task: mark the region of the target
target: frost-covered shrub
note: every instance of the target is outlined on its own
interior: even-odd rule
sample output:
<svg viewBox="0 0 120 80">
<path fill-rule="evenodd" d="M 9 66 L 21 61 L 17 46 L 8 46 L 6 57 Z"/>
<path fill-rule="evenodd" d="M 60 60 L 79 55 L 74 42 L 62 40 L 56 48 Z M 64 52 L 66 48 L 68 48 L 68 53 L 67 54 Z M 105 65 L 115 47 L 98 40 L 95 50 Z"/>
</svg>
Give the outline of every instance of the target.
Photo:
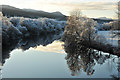
<svg viewBox="0 0 120 80">
<path fill-rule="evenodd" d="M 120 21 L 118 20 L 119 21 L 114 21 L 109 24 L 112 26 L 112 30 L 120 30 Z"/>
<path fill-rule="evenodd" d="M 23 25 L 22 24 L 24 20 L 24 17 L 12 17 L 8 19 L 10 20 L 10 22 L 15 26 Z"/>
<path fill-rule="evenodd" d="M 39 35 L 39 29 L 37 25 L 32 21 L 34 20 L 24 20 L 23 23 L 23 25 L 27 28 L 28 32 L 32 35 Z"/>
<path fill-rule="evenodd" d="M 110 23 L 106 23 L 102 24 L 103 31 L 104 30 L 108 30 L 112 29 L 112 27 Z"/>
<path fill-rule="evenodd" d="M 1 20 L 0 20 L 2 23 L 2 28 L 3 30 L 7 30 L 8 28 L 12 26 L 11 22 L 9 21 L 7 17 L 5 17 L 1 16 Z"/>
<path fill-rule="evenodd" d="M 53 33 L 58 32 L 56 33 L 63 31 L 66 24 L 66 21 L 58 21 L 54 19 L 44 18 L 33 19 L 29 18 L 19 17 L 12 17 L 8 18 L 2 15 L 2 13 L 0 13 L 0 21 L 2 24 L 2 28 L 4 32 L 8 35 L 10 36 L 8 37 L 12 36 L 10 37 L 14 39 L 16 36 L 16 38 L 20 37 L 21 34 L 23 38 L 24 37 L 27 37 L 31 35 L 40 35 L 42 33 L 51 33 L 55 32 Z"/>
<path fill-rule="evenodd" d="M 18 27 L 19 31 L 23 33 L 24 34 L 26 34 L 28 31 L 26 27 L 24 26 L 19 25 Z"/>
<path fill-rule="evenodd" d="M 6 33 L 10 36 L 8 37 L 12 39 L 20 38 L 22 35 L 22 34 L 16 27 L 12 26 L 10 27 L 9 27 Z"/>
<path fill-rule="evenodd" d="M 8 18 L 1 15 L 1 20 L 0 20 L 2 23 L 2 32 L 4 33 L 3 36 L 8 36 L 10 39 L 16 39 L 21 37 L 22 33 L 10 22 Z M 5 37 L 3 37 L 3 38 L 4 38 Z"/>
<path fill-rule="evenodd" d="M 101 25 L 101 29 L 104 30 L 108 30 L 112 29 L 111 23 L 105 23 Z"/>
<path fill-rule="evenodd" d="M 58 21 L 54 19 L 43 18 L 33 19 L 29 18 L 17 17 L 12 17 L 9 19 L 12 24 L 16 27 L 18 27 L 20 25 L 22 29 L 22 26 L 26 27 L 28 31 L 31 35 L 38 35 L 42 32 L 46 33 L 50 32 L 54 32 L 63 31 L 66 24 L 66 22 L 64 21 Z"/>
<path fill-rule="evenodd" d="M 119 24 L 120 25 L 119 21 L 112 21 L 112 22 L 100 24 L 98 23 L 96 27 L 98 30 L 120 30 Z"/>
</svg>

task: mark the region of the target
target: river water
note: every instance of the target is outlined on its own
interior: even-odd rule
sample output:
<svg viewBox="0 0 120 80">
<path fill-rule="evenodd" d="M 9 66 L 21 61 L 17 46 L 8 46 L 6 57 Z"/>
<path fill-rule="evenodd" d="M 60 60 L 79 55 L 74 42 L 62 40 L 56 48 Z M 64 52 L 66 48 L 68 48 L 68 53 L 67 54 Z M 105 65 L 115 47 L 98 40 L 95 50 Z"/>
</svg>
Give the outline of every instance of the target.
<svg viewBox="0 0 120 80">
<path fill-rule="evenodd" d="M 71 48 L 70 48 L 66 50 L 63 45 L 65 43 L 61 41 L 60 42 L 61 34 L 50 34 L 48 35 L 44 35 L 35 37 L 35 36 L 31 38 L 17 41 L 18 42 L 14 41 L 9 42 L 12 44 L 9 46 L 5 46 L 3 52 L 3 59 L 2 74 L 2 78 L 111 78 L 114 76 L 119 76 L 120 66 L 120 60 L 117 56 L 113 55 L 109 55 L 108 53 L 98 52 L 95 53 L 90 55 L 82 54 L 82 53 L 77 56 L 77 57 L 73 55 L 73 56 L 68 55 L 68 53 L 73 53 L 75 53 L 73 47 L 72 50 L 74 52 L 71 52 Z"/>
</svg>

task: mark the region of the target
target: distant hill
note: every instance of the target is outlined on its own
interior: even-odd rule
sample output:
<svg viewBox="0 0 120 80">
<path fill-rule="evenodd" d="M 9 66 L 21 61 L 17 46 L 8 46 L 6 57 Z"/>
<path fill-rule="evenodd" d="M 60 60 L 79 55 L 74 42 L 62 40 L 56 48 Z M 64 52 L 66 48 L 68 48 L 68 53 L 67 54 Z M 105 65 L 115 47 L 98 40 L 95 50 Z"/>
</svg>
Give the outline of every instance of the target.
<svg viewBox="0 0 120 80">
<path fill-rule="evenodd" d="M 108 23 L 115 20 L 112 20 L 114 19 L 103 17 L 99 17 L 101 18 L 93 18 L 93 20 L 97 21 L 99 23 Z"/>
<path fill-rule="evenodd" d="M 14 16 L 26 17 L 33 18 L 44 17 L 56 19 L 63 20 L 67 19 L 65 18 L 67 17 L 60 12 L 55 12 L 51 13 L 37 10 L 29 9 L 21 9 L 17 8 L 7 5 L 0 5 L 1 8 L 2 6 L 2 11 L 3 15 L 5 15 L 9 17 Z M 1 10 L 0 9 L 0 11 L 1 11 Z"/>
<path fill-rule="evenodd" d="M 22 17 L 34 18 L 45 17 L 54 19 L 63 20 L 67 20 L 67 18 L 68 16 L 63 15 L 61 12 L 57 11 L 58 12 L 53 12 L 51 13 L 39 10 L 29 9 L 21 9 L 7 5 L 0 5 L 1 8 L 2 6 L 2 10 L 0 8 L 0 12 L 1 10 L 4 16 L 11 17 L 17 16 Z M 98 22 L 99 23 L 101 23 L 113 21 L 112 19 L 109 19 L 105 17 L 102 17 L 98 18 L 91 18 L 94 20 Z"/>
<path fill-rule="evenodd" d="M 107 20 L 112 20 L 112 18 L 102 17 L 97 18 L 95 19 Z"/>
</svg>

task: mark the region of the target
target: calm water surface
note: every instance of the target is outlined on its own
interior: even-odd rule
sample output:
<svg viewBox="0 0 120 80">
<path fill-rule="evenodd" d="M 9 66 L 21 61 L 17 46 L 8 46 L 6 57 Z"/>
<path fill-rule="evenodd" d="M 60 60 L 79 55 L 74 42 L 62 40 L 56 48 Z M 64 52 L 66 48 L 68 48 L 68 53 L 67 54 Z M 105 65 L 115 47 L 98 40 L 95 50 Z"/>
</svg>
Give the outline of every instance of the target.
<svg viewBox="0 0 120 80">
<path fill-rule="evenodd" d="M 59 40 L 61 35 L 47 35 L 45 38 L 45 36 L 28 39 L 18 41 L 17 43 L 13 42 L 11 42 L 12 46 L 9 47 L 4 50 L 3 63 L 4 63 L 2 69 L 2 77 L 5 78 L 112 78 L 112 76 L 118 76 L 119 72 L 120 62 L 119 64 L 120 60 L 117 56 L 106 54 L 108 53 L 95 53 L 89 56 L 89 57 L 85 54 L 80 54 L 76 59 L 76 56 L 70 56 L 67 54 L 71 52 L 71 48 L 66 50 L 62 45 L 65 43 L 60 41 Z M 90 58 L 90 60 L 87 59 Z M 92 57 L 92 61 L 91 59 Z"/>
</svg>

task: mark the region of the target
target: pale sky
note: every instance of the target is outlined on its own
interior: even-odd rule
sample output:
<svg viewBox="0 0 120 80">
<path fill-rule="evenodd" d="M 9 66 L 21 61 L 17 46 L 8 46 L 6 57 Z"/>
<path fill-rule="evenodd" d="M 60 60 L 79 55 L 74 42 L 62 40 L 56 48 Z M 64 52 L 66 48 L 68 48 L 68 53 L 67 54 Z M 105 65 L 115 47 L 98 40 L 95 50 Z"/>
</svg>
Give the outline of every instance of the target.
<svg viewBox="0 0 120 80">
<path fill-rule="evenodd" d="M 89 17 L 95 18 L 98 17 L 102 17 L 115 18 L 116 14 L 115 15 L 116 9 L 116 5 L 119 0 L 0 0 L 0 4 L 8 5 L 23 9 L 24 8 L 39 10 L 47 11 L 48 12 L 52 12 L 59 11 L 64 14 L 67 15 L 69 15 L 69 12 L 75 9 L 81 9 L 81 10 L 84 16 L 85 15 Z"/>
</svg>

